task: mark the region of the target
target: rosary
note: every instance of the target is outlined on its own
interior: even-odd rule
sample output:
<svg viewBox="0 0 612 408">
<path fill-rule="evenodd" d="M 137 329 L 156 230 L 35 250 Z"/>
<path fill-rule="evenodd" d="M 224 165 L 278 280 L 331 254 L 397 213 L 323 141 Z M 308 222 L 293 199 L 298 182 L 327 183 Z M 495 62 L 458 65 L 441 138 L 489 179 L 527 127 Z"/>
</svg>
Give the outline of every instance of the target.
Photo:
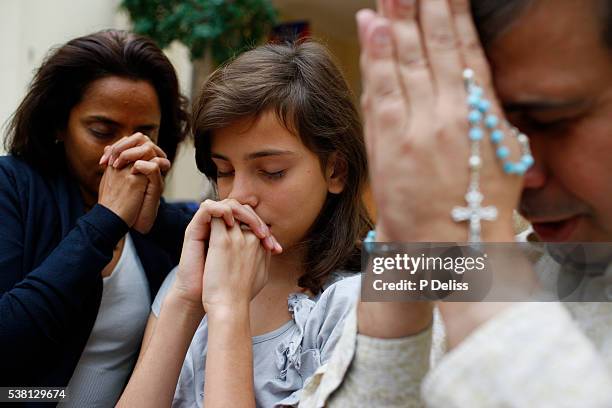
<svg viewBox="0 0 612 408">
<path fill-rule="evenodd" d="M 466 69 L 463 74 L 466 90 L 468 94 L 467 101 L 469 109 L 468 120 L 470 125 L 469 136 L 471 146 L 469 159 L 470 181 L 465 198 L 468 207 L 454 207 L 451 212 L 452 219 L 456 222 L 469 221 L 468 242 L 481 242 L 481 220 L 492 221 L 497 218 L 498 212 L 495 206 L 482 207 L 483 195 L 480 190 L 480 171 L 482 167 L 482 159 L 480 149 L 480 144 L 487 131 L 495 149 L 497 158 L 506 174 L 513 174 L 522 176 L 534 164 L 534 159 L 531 153 L 528 137 L 506 122 L 512 136 L 516 138 L 519 143 L 521 151 L 521 158 L 517 163 L 509 160 L 510 152 L 508 148 L 502 144 L 506 134 L 499 128 L 499 118 L 490 112 L 491 102 L 485 98 L 483 89 L 476 84 L 474 78 L 474 72 L 470 69 Z"/>
</svg>

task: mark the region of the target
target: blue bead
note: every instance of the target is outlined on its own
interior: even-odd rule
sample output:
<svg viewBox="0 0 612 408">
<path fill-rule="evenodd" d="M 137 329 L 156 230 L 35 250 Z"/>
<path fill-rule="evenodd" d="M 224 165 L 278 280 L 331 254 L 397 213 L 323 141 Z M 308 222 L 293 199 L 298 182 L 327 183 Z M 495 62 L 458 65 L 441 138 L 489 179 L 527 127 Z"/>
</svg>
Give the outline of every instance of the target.
<svg viewBox="0 0 612 408">
<path fill-rule="evenodd" d="M 502 146 L 498 148 L 496 153 L 498 158 L 504 160 L 502 159 L 506 159 L 509 155 L 510 153 L 507 147 L 503 146 Z"/>
<path fill-rule="evenodd" d="M 367 251 L 372 252 L 374 248 L 374 243 L 376 239 L 376 234 L 374 230 L 370 230 L 364 240 L 364 246 Z"/>
<path fill-rule="evenodd" d="M 493 143 L 498 144 L 504 139 L 504 133 L 500 130 L 496 129 L 498 130 L 494 130 L 491 134 L 491 139 Z"/>
<path fill-rule="evenodd" d="M 522 155 L 521 162 L 528 168 L 530 168 L 534 163 L 534 158 L 530 155 L 524 155 L 523 157 Z"/>
<path fill-rule="evenodd" d="M 521 162 L 519 162 L 514 164 L 514 169 L 516 174 L 520 175 L 524 175 L 527 169 L 527 165 L 526 167 L 525 164 Z"/>
<path fill-rule="evenodd" d="M 480 101 L 478 105 L 478 110 L 479 108 L 480 112 L 485 113 L 489 111 L 491 104 L 488 100 L 484 99 Z"/>
<path fill-rule="evenodd" d="M 469 134 L 470 140 L 474 141 L 478 141 L 482 139 L 483 137 L 483 130 L 478 127 L 474 127 L 470 129 Z"/>
<path fill-rule="evenodd" d="M 480 87 L 473 87 L 470 92 L 470 94 L 475 95 L 479 97 L 482 97 L 484 93 L 483 89 Z"/>
<path fill-rule="evenodd" d="M 481 100 L 477 95 L 472 95 L 472 94 L 468 96 L 467 101 L 467 102 L 471 109 L 472 108 L 476 108 L 480 106 Z"/>
<path fill-rule="evenodd" d="M 510 162 L 505 162 L 503 165 L 503 171 L 507 174 L 513 174 L 515 170 L 515 168 L 514 163 Z"/>
<path fill-rule="evenodd" d="M 473 125 L 477 124 L 478 123 L 482 120 L 482 114 L 480 111 L 476 110 L 471 110 L 468 116 L 468 118 L 469 122 Z"/>
<path fill-rule="evenodd" d="M 496 115 L 488 115 L 485 120 L 485 124 L 487 128 L 492 129 L 493 129 L 498 126 L 499 121 Z"/>
</svg>

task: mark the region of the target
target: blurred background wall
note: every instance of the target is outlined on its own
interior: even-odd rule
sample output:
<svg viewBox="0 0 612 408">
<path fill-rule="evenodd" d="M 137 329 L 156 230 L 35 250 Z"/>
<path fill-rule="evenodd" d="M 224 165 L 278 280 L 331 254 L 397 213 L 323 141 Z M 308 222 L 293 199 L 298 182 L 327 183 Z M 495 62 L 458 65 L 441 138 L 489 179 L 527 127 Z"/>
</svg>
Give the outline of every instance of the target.
<svg viewBox="0 0 612 408">
<path fill-rule="evenodd" d="M 23 97 L 35 70 L 42 62 L 49 49 L 73 38 L 106 28 L 130 29 L 131 25 L 127 14 L 119 9 L 120 0 L 0 0 L 0 47 L 2 54 L 0 61 L 0 122 L 2 126 L 2 140 L 7 121 Z M 357 98 L 361 92 L 358 61 L 359 53 L 354 15 L 357 10 L 367 7 L 373 8 L 376 0 L 272 0 L 279 12 L 280 22 L 304 20 L 308 22 L 312 36 L 326 44 L 339 62 Z M 182 149 L 167 180 L 165 195 L 170 200 L 198 200 L 208 188 L 206 182 L 195 166 L 193 146 L 186 144 Z M 193 71 L 188 49 L 176 42 L 165 50 L 177 71 L 183 93 L 191 98 Z"/>
</svg>

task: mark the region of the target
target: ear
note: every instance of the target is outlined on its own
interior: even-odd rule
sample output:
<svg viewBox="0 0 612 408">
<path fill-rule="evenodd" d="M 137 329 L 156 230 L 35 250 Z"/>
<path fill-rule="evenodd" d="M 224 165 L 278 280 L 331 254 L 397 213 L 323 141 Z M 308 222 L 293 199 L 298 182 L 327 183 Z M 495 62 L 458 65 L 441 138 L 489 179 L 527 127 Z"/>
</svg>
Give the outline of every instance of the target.
<svg viewBox="0 0 612 408">
<path fill-rule="evenodd" d="M 329 192 L 333 194 L 340 194 L 344 189 L 348 175 L 348 166 L 346 160 L 336 152 L 334 152 L 329 157 L 326 164 L 325 174 Z"/>
</svg>

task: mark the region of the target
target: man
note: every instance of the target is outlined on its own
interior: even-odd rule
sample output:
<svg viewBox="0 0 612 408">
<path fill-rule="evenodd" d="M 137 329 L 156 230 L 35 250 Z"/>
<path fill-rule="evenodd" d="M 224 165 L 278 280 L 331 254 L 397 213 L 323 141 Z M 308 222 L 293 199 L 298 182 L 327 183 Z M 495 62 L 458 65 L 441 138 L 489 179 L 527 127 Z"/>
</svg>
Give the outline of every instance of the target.
<svg viewBox="0 0 612 408">
<path fill-rule="evenodd" d="M 494 111 L 528 135 L 535 163 L 522 177 L 505 174 L 496 163 L 493 145 L 485 141 L 477 159 L 478 186 L 484 195 L 483 205 L 497 207 L 497 221 L 483 221 L 481 241 L 512 242 L 512 209 L 518 207 L 543 242 L 612 242 L 612 67 L 612 0 L 472 0 L 471 10 L 466 0 L 381 0 L 378 14 L 364 10 L 357 15 L 362 46 L 363 104 L 373 189 L 378 207 L 376 242 L 461 242 L 468 236 L 467 224 L 455 222 L 449 214 L 452 208 L 462 204 L 470 176 L 465 164 L 470 153 L 465 89 L 462 74 L 465 67 L 473 68 Z M 348 320 L 331 362 L 306 384 L 300 406 L 436 407 L 555 406 L 612 407 L 612 303 L 438 303 L 431 327 L 432 305 L 425 303 L 360 303 L 353 318 Z M 518 258 L 508 282 L 532 270 L 524 260 Z M 612 300 L 612 281 L 603 279 L 599 289 Z M 508 141 L 511 151 L 518 152 L 516 142 Z M 612 276 L 612 266 L 602 276 Z"/>
</svg>

